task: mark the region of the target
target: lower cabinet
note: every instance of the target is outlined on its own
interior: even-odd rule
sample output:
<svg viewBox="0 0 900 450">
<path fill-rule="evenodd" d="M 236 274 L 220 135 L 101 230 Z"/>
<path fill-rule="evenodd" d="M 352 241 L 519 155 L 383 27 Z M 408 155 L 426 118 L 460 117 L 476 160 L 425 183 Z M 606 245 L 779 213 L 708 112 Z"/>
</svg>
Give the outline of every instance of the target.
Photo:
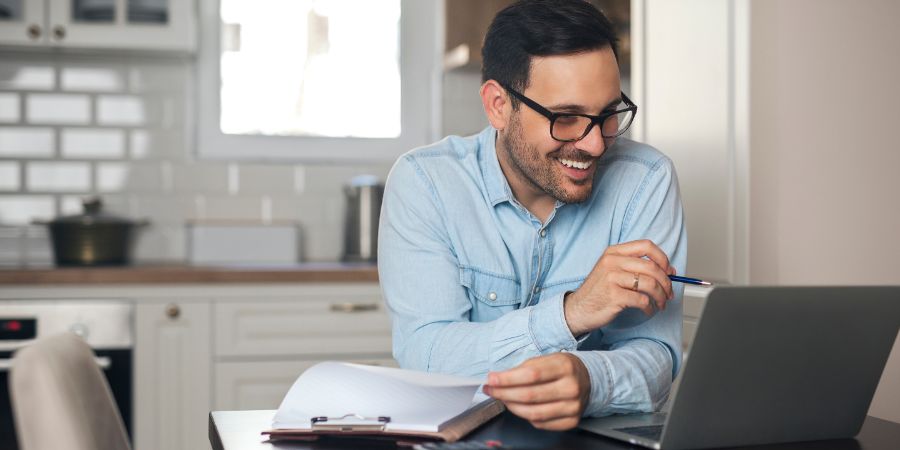
<svg viewBox="0 0 900 450">
<path fill-rule="evenodd" d="M 211 369 L 211 324 L 212 306 L 210 302 L 197 302 L 143 299 L 136 304 L 135 331 L 134 395 L 135 410 L 134 431 L 134 450 L 177 449 L 210 449 L 207 430 L 208 414 L 212 407 Z"/>
<path fill-rule="evenodd" d="M 134 421 L 134 450 L 179 450 L 210 449 L 207 431 L 209 411 L 217 410 L 276 409 L 295 380 L 304 370 L 321 361 L 332 360 L 387 366 L 397 366 L 391 356 L 391 324 L 377 283 L 321 284 L 285 287 L 246 287 L 214 291 L 202 289 L 144 294 L 135 304 Z"/>
</svg>

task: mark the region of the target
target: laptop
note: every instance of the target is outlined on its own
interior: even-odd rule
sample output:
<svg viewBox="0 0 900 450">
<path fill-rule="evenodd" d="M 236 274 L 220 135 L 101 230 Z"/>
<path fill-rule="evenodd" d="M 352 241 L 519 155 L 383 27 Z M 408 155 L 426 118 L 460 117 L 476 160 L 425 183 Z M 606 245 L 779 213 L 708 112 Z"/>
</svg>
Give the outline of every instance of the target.
<svg viewBox="0 0 900 450">
<path fill-rule="evenodd" d="M 900 287 L 734 287 L 716 287 L 707 298 L 694 339 L 666 412 L 621 415 L 583 420 L 578 427 L 584 430 L 649 448 L 667 450 L 755 445 L 854 437 L 859 432 L 900 327 Z"/>
</svg>

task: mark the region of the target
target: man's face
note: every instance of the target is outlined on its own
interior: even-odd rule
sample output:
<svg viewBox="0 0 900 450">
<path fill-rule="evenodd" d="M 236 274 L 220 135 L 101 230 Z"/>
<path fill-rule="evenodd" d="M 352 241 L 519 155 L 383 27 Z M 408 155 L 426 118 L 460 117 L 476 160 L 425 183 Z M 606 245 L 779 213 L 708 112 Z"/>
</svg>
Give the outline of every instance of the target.
<svg viewBox="0 0 900 450">
<path fill-rule="evenodd" d="M 507 129 L 499 136 L 501 147 L 505 151 L 512 173 L 507 175 L 518 178 L 518 183 L 539 196 L 546 195 L 566 203 L 584 202 L 590 196 L 597 160 L 603 153 L 610 142 L 601 137 L 599 126 L 595 126 L 587 136 L 577 142 L 559 142 L 552 138 L 548 119 L 520 102 L 518 110 L 512 112 Z M 532 58 L 529 84 L 523 94 L 553 112 L 565 112 L 598 115 L 621 95 L 618 66 L 611 48 L 606 47 L 599 50 L 571 55 Z"/>
</svg>

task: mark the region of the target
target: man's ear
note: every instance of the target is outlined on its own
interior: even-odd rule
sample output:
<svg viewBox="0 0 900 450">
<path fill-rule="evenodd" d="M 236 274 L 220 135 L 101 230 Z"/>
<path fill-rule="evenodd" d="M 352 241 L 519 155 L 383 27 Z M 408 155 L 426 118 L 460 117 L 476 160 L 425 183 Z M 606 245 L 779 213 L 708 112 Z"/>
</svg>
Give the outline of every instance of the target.
<svg viewBox="0 0 900 450">
<path fill-rule="evenodd" d="M 501 87 L 497 81 L 492 79 L 485 82 L 481 88 L 480 93 L 484 109 L 488 120 L 493 127 L 498 130 L 502 130 L 508 125 L 512 111 L 507 91 Z"/>
</svg>

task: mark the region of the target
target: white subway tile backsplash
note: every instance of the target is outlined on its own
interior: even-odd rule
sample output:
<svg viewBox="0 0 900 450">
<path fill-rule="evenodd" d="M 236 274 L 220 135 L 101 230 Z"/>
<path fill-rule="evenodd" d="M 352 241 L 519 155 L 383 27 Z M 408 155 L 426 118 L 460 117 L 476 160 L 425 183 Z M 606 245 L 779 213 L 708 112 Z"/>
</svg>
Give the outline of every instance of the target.
<svg viewBox="0 0 900 450">
<path fill-rule="evenodd" d="M 0 58 L 0 89 L 17 90 L 50 90 L 55 87 L 54 74 L 53 68 L 44 62 L 39 62 L 19 60 L 19 61 L 5 55 L 4 58 Z"/>
<path fill-rule="evenodd" d="M 175 191 L 181 193 L 228 193 L 228 165 L 206 161 L 201 163 L 193 163 L 173 166 L 173 183 Z"/>
<path fill-rule="evenodd" d="M 24 245 L 25 257 L 29 265 L 44 264 L 48 265 L 52 263 L 53 259 L 53 253 L 48 231 L 45 226 L 40 225 L 27 226 L 25 230 Z"/>
<path fill-rule="evenodd" d="M 66 94 L 28 94 L 26 102 L 27 122 L 37 124 L 86 124 L 90 122 L 91 118 L 90 98 L 86 95 Z"/>
<path fill-rule="evenodd" d="M 238 187 L 239 192 L 243 194 L 259 194 L 278 195 L 291 192 L 295 187 L 295 174 L 294 167 L 289 165 L 271 165 L 241 164 L 238 172 L 239 176 Z"/>
<path fill-rule="evenodd" d="M 131 193 L 138 192 L 150 193 L 159 192 L 165 189 L 161 165 L 157 162 L 133 162 L 129 163 L 123 162 L 101 162 L 96 164 L 97 170 L 97 189 L 101 192 L 127 192 Z"/>
<path fill-rule="evenodd" d="M 198 216 L 194 219 L 201 220 L 214 220 L 247 221 L 261 223 L 262 219 L 262 201 L 260 196 L 213 196 L 205 198 L 204 206 L 203 217 Z"/>
<path fill-rule="evenodd" d="M 20 166 L 18 162 L 8 161 L 0 161 L 0 191 L 17 191 L 20 187 Z"/>
<path fill-rule="evenodd" d="M 153 223 L 149 227 L 145 227 L 138 231 L 136 238 L 136 246 L 134 252 L 134 258 L 143 261 L 184 261 L 186 258 L 186 228 L 182 225 L 173 225 L 169 226 Z"/>
<path fill-rule="evenodd" d="M 55 203 L 52 196 L 4 195 L 0 197 L 0 224 L 7 225 L 25 225 L 31 223 L 32 220 L 47 220 L 52 219 L 55 215 Z"/>
<path fill-rule="evenodd" d="M 147 124 L 150 116 L 149 105 L 145 99 L 135 96 L 100 96 L 97 100 L 97 120 L 101 125 L 139 126 Z"/>
<path fill-rule="evenodd" d="M 130 145 L 131 151 L 130 156 L 134 159 L 166 159 L 175 162 L 184 161 L 188 159 L 189 153 L 188 149 L 189 144 L 185 137 L 185 131 L 174 130 L 150 129 L 135 129 L 130 131 Z"/>
<path fill-rule="evenodd" d="M 63 157 L 70 158 L 123 158 L 125 154 L 125 134 L 124 130 L 104 129 L 63 129 L 61 137 L 61 152 Z"/>
<path fill-rule="evenodd" d="M 54 149 L 54 134 L 51 128 L 4 127 L 3 127 L 0 127 L 0 156 L 5 157 L 48 157 L 53 155 Z"/>
<path fill-rule="evenodd" d="M 184 196 L 144 195 L 136 197 L 134 202 L 135 208 L 132 215 L 137 218 L 149 219 L 155 225 L 159 224 L 166 225 L 183 225 L 186 221 L 186 219 L 195 217 L 195 206 L 194 199 Z"/>
<path fill-rule="evenodd" d="M 91 181 L 90 164 L 82 162 L 29 162 L 26 168 L 26 175 L 27 189 L 31 191 L 46 192 L 80 192 L 89 191 L 91 187 Z"/>
<path fill-rule="evenodd" d="M 96 174 L 97 190 L 100 192 L 117 192 L 124 191 L 128 180 L 129 168 L 125 163 L 116 162 L 114 163 L 102 163 L 97 165 Z"/>
<path fill-rule="evenodd" d="M 121 91 L 125 89 L 125 78 L 123 72 L 115 67 L 64 67 L 61 71 L 61 82 L 63 90 L 80 91 Z"/>
<path fill-rule="evenodd" d="M 0 122 L 9 123 L 14 123 L 19 121 L 20 117 L 20 104 L 19 95 L 14 93 L 4 93 L 0 93 Z"/>
<path fill-rule="evenodd" d="M 169 92 L 180 93 L 186 91 L 189 86 L 190 74 L 192 69 L 189 61 L 163 61 L 156 60 L 145 63 L 134 63 L 129 67 L 128 74 L 132 92 Z"/>
</svg>

